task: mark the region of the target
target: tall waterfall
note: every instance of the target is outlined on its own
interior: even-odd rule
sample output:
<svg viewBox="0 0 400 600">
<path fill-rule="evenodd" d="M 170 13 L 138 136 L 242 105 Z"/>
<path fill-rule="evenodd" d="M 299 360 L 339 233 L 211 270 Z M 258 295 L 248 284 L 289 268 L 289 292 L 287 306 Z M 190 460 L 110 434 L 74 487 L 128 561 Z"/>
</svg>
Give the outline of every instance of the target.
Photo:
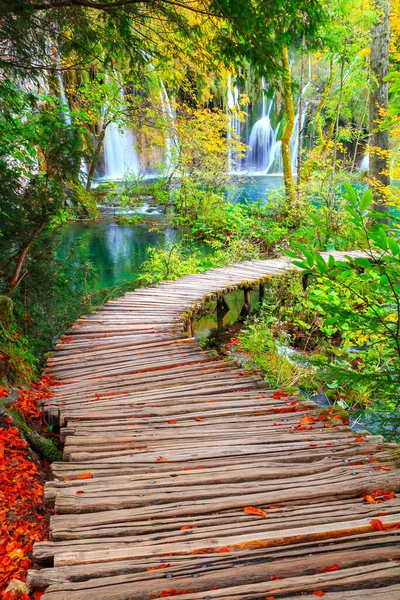
<svg viewBox="0 0 400 600">
<path fill-rule="evenodd" d="M 122 129 L 115 123 L 110 123 L 106 130 L 104 141 L 104 151 L 105 173 L 106 178 L 113 179 L 123 179 L 130 175 L 137 175 L 140 171 L 140 164 L 138 155 L 136 149 L 136 140 L 133 132 L 126 128 Z M 121 89 L 121 112 L 124 108 L 124 93 Z"/>
<path fill-rule="evenodd" d="M 64 120 L 68 125 L 72 125 L 72 119 L 71 115 L 68 101 L 65 90 L 62 73 L 61 66 L 61 62 L 59 54 L 57 52 L 56 59 L 56 67 L 57 67 L 56 71 L 59 84 L 59 92 L 61 108 L 63 109 L 62 115 Z"/>
<path fill-rule="evenodd" d="M 174 166 L 174 160 L 176 155 L 179 150 L 179 141 L 175 125 L 176 119 L 176 114 L 172 107 L 171 102 L 164 84 L 162 80 L 159 78 L 160 88 L 160 99 L 162 111 L 166 118 L 167 122 L 165 141 L 165 155 L 168 173 L 172 173 Z"/>
<path fill-rule="evenodd" d="M 227 103 L 229 118 L 229 124 L 228 139 L 232 139 L 235 135 L 240 140 L 241 132 L 241 123 L 239 115 L 239 96 L 240 96 L 238 87 L 235 85 L 232 86 L 232 79 L 230 74 L 228 75 L 227 92 Z M 238 162 L 234 154 L 233 148 L 229 148 L 228 161 L 228 168 L 230 172 L 240 166 L 236 164 Z"/>
<path fill-rule="evenodd" d="M 105 176 L 110 179 L 122 179 L 130 174 L 137 175 L 140 171 L 140 165 L 136 149 L 136 140 L 133 132 L 127 129 L 121 130 L 116 123 L 111 123 L 106 130 L 104 144 Z"/>
<path fill-rule="evenodd" d="M 359 167 L 360 170 L 363 171 L 368 171 L 369 169 L 369 154 L 365 154 L 360 162 Z"/>
<path fill-rule="evenodd" d="M 277 142 L 277 132 L 278 128 L 274 129 L 271 124 L 270 115 L 274 100 L 270 99 L 267 106 L 266 96 L 264 92 L 265 86 L 265 82 L 263 78 L 262 83 L 263 94 L 262 101 L 262 114 L 260 119 L 256 122 L 252 128 L 248 142 L 251 149 L 248 152 L 246 158 L 246 166 L 251 169 L 268 173 L 275 160 L 277 152 L 280 148 L 281 144 Z"/>
</svg>

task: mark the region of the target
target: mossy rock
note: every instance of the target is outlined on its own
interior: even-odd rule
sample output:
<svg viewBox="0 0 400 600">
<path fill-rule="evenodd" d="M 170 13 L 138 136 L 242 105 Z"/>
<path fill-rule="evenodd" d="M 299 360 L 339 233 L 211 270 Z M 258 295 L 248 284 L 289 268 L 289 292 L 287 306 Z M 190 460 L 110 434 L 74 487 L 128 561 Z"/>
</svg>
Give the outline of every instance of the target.
<svg viewBox="0 0 400 600">
<path fill-rule="evenodd" d="M 5 329 L 9 329 L 12 324 L 13 320 L 13 302 L 9 297 L 4 295 L 0 295 L 0 325 Z"/>
</svg>

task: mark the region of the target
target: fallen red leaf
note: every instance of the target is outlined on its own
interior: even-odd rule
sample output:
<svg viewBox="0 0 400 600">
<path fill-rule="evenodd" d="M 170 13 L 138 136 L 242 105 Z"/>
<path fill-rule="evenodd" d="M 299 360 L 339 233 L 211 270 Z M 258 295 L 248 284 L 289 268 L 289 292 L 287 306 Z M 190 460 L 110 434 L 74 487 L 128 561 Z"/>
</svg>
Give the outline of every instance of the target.
<svg viewBox="0 0 400 600">
<path fill-rule="evenodd" d="M 148 571 L 152 571 L 160 569 L 162 569 L 170 567 L 170 564 L 163 563 L 156 567 L 151 567 L 146 570 Z"/>
<path fill-rule="evenodd" d="M 82 474 L 81 474 L 74 478 L 65 478 L 65 481 L 80 480 L 90 479 L 94 477 L 93 476 L 91 473 L 87 472 Z"/>
<path fill-rule="evenodd" d="M 316 423 L 317 419 L 311 416 L 305 415 L 305 416 L 301 418 L 300 423 L 303 425 L 308 424 L 312 424 Z"/>
<path fill-rule="evenodd" d="M 394 491 L 380 490 L 375 491 L 377 492 L 366 493 L 362 495 L 362 498 L 371 504 L 375 504 L 380 503 L 384 501 L 393 499 L 396 497 L 396 493 Z"/>
<path fill-rule="evenodd" d="M 355 442 L 360 443 L 364 442 L 365 440 L 365 438 L 363 437 L 358 437 L 354 439 Z"/>
<path fill-rule="evenodd" d="M 255 515 L 263 517 L 267 517 L 267 513 L 263 510 L 259 508 L 250 506 L 248 506 L 243 509 L 245 513 L 251 515 Z"/>
<path fill-rule="evenodd" d="M 380 531 L 387 531 L 394 530 L 400 528 L 400 523 L 396 523 L 391 525 L 387 525 L 383 523 L 380 519 L 371 519 L 370 524 L 375 530 Z"/>
<path fill-rule="evenodd" d="M 338 564 L 332 564 L 322 569 L 322 572 L 326 573 L 328 572 L 332 572 L 340 569 Z"/>
<path fill-rule="evenodd" d="M 166 461 L 167 461 L 169 460 L 165 457 L 160 457 L 156 459 L 157 462 Z"/>
<path fill-rule="evenodd" d="M 177 424 L 177 421 L 175 420 L 172 420 L 168 421 L 168 424 Z"/>
<path fill-rule="evenodd" d="M 313 591 L 312 594 L 317 596 L 321 597 L 325 595 L 325 594 L 326 593 L 321 590 L 315 590 L 317 591 Z"/>
<path fill-rule="evenodd" d="M 372 519 L 370 522 L 370 524 L 374 529 L 378 531 L 382 531 L 386 529 L 385 528 L 381 520 L 377 519 Z"/>
</svg>

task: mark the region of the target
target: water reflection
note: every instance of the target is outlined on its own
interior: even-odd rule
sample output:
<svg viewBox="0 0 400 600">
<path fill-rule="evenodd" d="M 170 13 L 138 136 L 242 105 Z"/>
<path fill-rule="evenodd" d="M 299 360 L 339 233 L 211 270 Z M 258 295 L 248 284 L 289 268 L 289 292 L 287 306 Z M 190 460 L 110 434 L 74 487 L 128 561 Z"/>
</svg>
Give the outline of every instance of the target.
<svg viewBox="0 0 400 600">
<path fill-rule="evenodd" d="M 89 260 L 95 268 L 98 274 L 97 288 L 101 289 L 135 281 L 141 265 L 147 257 L 147 251 L 149 247 L 158 247 L 165 248 L 179 239 L 180 234 L 172 229 L 152 229 L 157 214 L 153 216 L 140 225 L 118 225 L 112 218 L 106 217 L 93 221 L 76 221 L 68 223 L 62 231 L 57 257 L 62 259 L 67 255 L 77 241 L 79 240 L 83 257 Z M 161 225 L 161 219 L 157 218 L 158 224 Z"/>
</svg>

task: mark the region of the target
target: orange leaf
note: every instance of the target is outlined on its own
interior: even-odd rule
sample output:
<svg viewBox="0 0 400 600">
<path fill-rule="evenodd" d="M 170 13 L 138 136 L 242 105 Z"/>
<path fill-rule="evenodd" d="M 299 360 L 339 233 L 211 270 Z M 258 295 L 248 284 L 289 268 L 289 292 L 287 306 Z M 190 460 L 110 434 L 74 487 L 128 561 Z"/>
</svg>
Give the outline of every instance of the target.
<svg viewBox="0 0 400 600">
<path fill-rule="evenodd" d="M 265 600 L 275 600 L 275 597 L 271 595 L 267 595 Z"/>
<path fill-rule="evenodd" d="M 381 520 L 377 519 L 372 519 L 370 522 L 370 524 L 374 529 L 378 531 L 382 531 L 386 529 L 385 528 Z"/>
<path fill-rule="evenodd" d="M 229 548 L 225 547 L 221 547 L 223 548 L 220 548 L 217 552 L 221 553 L 230 552 Z"/>
<path fill-rule="evenodd" d="M 163 563 L 156 567 L 151 567 L 146 570 L 148 571 L 152 571 L 156 570 L 170 567 L 170 564 Z"/>
<path fill-rule="evenodd" d="M 374 496 L 371 494 L 365 494 L 362 496 L 364 500 L 371 504 L 376 504 L 376 502 Z"/>
<path fill-rule="evenodd" d="M 392 469 L 392 467 L 390 466 L 375 466 L 374 469 L 377 470 L 384 470 L 391 471 Z"/>
<path fill-rule="evenodd" d="M 302 418 L 300 421 L 300 422 L 302 425 L 309 424 L 313 424 L 317 421 L 314 417 L 306 415 L 307 416 L 302 417 Z"/>
<path fill-rule="evenodd" d="M 79 490 L 75 493 L 78 494 L 83 494 L 84 492 L 84 490 Z"/>
<path fill-rule="evenodd" d="M 333 564 L 328 566 L 324 568 L 323 568 L 322 572 L 326 573 L 328 572 L 332 572 L 340 569 L 338 564 Z"/>
<path fill-rule="evenodd" d="M 165 457 L 160 457 L 156 459 L 157 462 L 166 461 L 167 461 L 169 460 Z"/>
<path fill-rule="evenodd" d="M 168 424 L 175 424 L 178 422 L 175 420 L 172 420 L 168 421 Z"/>
<path fill-rule="evenodd" d="M 354 439 L 355 442 L 360 443 L 364 442 L 365 440 L 365 438 L 363 437 L 358 437 Z"/>
<path fill-rule="evenodd" d="M 317 596 L 321 597 L 326 594 L 325 593 L 321 590 L 315 590 L 317 591 L 313 591 L 312 594 Z"/>
<path fill-rule="evenodd" d="M 194 420 L 198 422 L 202 422 L 204 421 L 203 419 L 199 417 L 195 417 Z"/>
<path fill-rule="evenodd" d="M 267 518 L 267 513 L 263 510 L 259 508 L 250 506 L 244 508 L 244 512 L 247 514 L 253 515 L 257 515 L 265 518 L 266 516 Z"/>
<path fill-rule="evenodd" d="M 188 530 L 192 529 L 192 527 L 188 525 L 185 525 L 181 527 L 180 530 Z"/>
<path fill-rule="evenodd" d="M 93 476 L 90 472 L 86 472 L 77 476 L 76 479 L 79 480 L 89 479 L 93 478 Z"/>
</svg>

